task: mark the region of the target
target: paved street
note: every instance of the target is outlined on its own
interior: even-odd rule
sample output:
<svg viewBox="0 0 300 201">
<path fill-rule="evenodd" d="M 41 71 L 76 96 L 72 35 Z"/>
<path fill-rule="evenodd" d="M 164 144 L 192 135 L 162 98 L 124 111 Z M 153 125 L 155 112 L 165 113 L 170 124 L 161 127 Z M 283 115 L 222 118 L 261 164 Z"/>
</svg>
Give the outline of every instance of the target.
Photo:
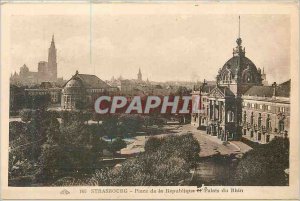
<svg viewBox="0 0 300 201">
<path fill-rule="evenodd" d="M 200 157 L 206 157 L 219 154 L 222 155 L 230 155 L 234 154 L 238 156 L 238 158 L 242 154 L 252 149 L 250 147 L 242 142 L 236 141 L 230 142 L 224 145 L 221 140 L 214 136 L 206 135 L 205 131 L 197 130 L 195 126 L 189 125 L 168 125 L 163 128 L 166 131 L 161 134 L 154 136 L 161 137 L 169 135 L 179 135 L 188 133 L 192 133 L 199 142 L 201 150 L 200 153 Z M 122 150 L 122 154 L 129 154 L 138 152 L 138 149 L 143 152 L 146 139 L 147 141 L 147 136 L 137 136 L 135 141 L 126 148 Z"/>
<path fill-rule="evenodd" d="M 223 155 L 240 154 L 244 153 L 252 149 L 251 148 L 251 147 L 241 142 L 237 141 L 229 142 L 230 143 L 224 145 L 222 141 L 220 140 L 215 136 L 211 136 L 207 134 L 206 133 L 206 132 L 201 130 L 197 130 L 195 126 L 189 125 L 184 125 L 179 127 L 181 128 L 177 128 L 179 134 L 189 133 L 193 133 L 196 139 L 199 141 L 201 150 L 200 155 L 201 157 L 205 157 L 217 154 Z"/>
</svg>

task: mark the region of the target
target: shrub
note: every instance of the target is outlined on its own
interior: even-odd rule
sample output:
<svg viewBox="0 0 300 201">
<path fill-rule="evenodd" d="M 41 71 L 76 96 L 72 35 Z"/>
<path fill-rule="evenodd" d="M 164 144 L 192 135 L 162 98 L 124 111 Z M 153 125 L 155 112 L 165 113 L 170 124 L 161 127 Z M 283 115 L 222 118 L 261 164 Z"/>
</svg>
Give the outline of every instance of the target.
<svg viewBox="0 0 300 201">
<path fill-rule="evenodd" d="M 278 138 L 273 140 L 269 144 L 263 145 L 259 145 L 257 148 L 247 152 L 238 164 L 234 180 L 237 185 L 260 186 L 277 186 L 288 185 L 288 180 L 284 172 L 285 169 L 289 168 L 289 144 L 288 139 L 282 139 Z"/>
<path fill-rule="evenodd" d="M 126 147 L 127 145 L 125 141 L 119 137 L 118 137 L 112 142 L 111 142 L 110 146 L 110 150 L 114 153 Z"/>
<path fill-rule="evenodd" d="M 189 168 L 185 161 L 180 158 L 175 156 L 169 157 L 165 154 L 161 152 L 156 152 L 151 154 L 144 154 L 134 159 L 128 160 L 122 164 L 122 165 L 119 169 L 117 168 L 109 170 L 102 170 L 96 172 L 92 179 L 96 185 L 113 186 L 159 186 L 174 186 L 179 185 L 180 182 L 186 179 L 189 175 Z"/>
<path fill-rule="evenodd" d="M 154 152 L 158 150 L 162 144 L 163 139 L 155 137 L 151 137 L 146 141 L 145 145 L 144 150 L 145 148 L 145 152 Z"/>
<path fill-rule="evenodd" d="M 20 116 L 22 121 L 27 123 L 27 122 L 31 120 L 32 115 L 32 111 L 29 109 L 24 109 L 20 111 Z"/>
<path fill-rule="evenodd" d="M 140 154 L 136 158 L 125 161 L 121 167 L 116 167 L 112 169 L 108 169 L 97 171 L 91 179 L 90 181 L 95 185 L 114 186 L 173 186 L 179 185 L 190 176 L 189 169 L 198 159 L 200 149 L 199 144 L 195 138 L 191 135 L 183 135 L 181 136 L 170 136 L 162 138 L 149 138 L 145 146 L 145 152 Z"/>
</svg>

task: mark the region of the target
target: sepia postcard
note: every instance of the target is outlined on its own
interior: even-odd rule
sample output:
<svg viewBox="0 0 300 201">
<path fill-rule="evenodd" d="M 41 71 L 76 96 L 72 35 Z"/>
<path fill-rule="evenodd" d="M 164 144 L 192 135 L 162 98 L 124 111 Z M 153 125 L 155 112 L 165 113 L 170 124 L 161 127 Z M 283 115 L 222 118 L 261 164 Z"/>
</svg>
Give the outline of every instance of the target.
<svg viewBox="0 0 300 201">
<path fill-rule="evenodd" d="M 148 2 L 58 1 L 3 1 L 1 5 L 1 199 L 98 199 L 102 200 L 113 199 L 185 199 L 189 200 L 214 199 L 241 200 L 246 199 L 299 200 L 299 1 L 246 1 L 240 2 L 164 1 Z"/>
</svg>

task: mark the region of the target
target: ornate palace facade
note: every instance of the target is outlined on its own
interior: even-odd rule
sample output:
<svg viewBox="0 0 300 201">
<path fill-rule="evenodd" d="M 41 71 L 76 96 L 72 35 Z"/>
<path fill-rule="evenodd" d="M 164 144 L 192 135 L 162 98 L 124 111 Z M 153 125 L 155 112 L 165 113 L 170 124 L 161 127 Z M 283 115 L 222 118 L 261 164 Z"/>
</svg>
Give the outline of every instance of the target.
<svg viewBox="0 0 300 201">
<path fill-rule="evenodd" d="M 284 136 L 288 135 L 289 129 L 290 81 L 278 85 L 275 83 L 271 86 L 264 86 L 266 76 L 250 59 L 245 56 L 245 48 L 242 47 L 242 41 L 240 37 L 237 40 L 237 45 L 233 50 L 233 57 L 228 60 L 219 70 L 216 81 L 216 85 L 209 85 L 205 82 L 191 93 L 194 101 L 196 95 L 200 99 L 199 112 L 192 114 L 192 124 L 212 135 L 217 137 L 224 141 L 231 140 L 241 140 L 242 137 L 261 143 L 266 143 L 276 136 Z"/>
</svg>

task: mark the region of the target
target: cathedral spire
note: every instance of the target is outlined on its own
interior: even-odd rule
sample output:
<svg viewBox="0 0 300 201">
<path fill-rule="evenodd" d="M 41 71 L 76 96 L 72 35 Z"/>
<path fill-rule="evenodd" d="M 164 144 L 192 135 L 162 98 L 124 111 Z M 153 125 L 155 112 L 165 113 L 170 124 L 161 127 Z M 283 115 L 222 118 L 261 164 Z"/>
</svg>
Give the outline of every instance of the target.
<svg viewBox="0 0 300 201">
<path fill-rule="evenodd" d="M 47 67 L 49 76 L 49 80 L 51 81 L 55 81 L 57 78 L 57 51 L 55 46 L 54 37 L 54 33 L 52 36 L 51 44 L 48 50 L 48 60 Z"/>
<path fill-rule="evenodd" d="M 139 81 L 142 81 L 142 76 L 141 69 L 139 67 L 139 71 L 137 75 Z"/>
<path fill-rule="evenodd" d="M 240 15 L 239 18 L 239 25 L 238 38 L 240 38 Z"/>
<path fill-rule="evenodd" d="M 54 33 L 52 36 L 51 44 L 50 49 L 51 47 L 55 48 Z"/>
</svg>

